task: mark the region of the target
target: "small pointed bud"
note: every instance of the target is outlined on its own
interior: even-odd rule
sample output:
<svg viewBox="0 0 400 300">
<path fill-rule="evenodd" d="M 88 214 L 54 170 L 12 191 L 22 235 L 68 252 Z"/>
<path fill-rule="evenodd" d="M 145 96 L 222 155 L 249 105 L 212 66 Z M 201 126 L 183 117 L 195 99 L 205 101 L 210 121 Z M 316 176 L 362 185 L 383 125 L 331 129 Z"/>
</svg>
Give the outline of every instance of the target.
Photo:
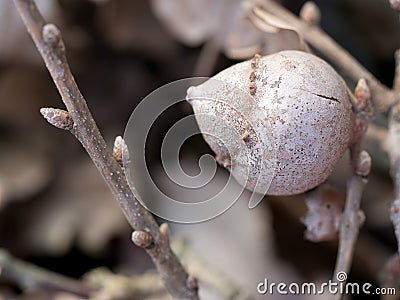
<svg viewBox="0 0 400 300">
<path fill-rule="evenodd" d="M 215 156 L 215 159 L 218 164 L 226 168 L 229 167 L 233 166 L 232 165 L 230 157 L 225 157 Z"/>
<path fill-rule="evenodd" d="M 114 143 L 113 152 L 113 156 L 116 161 L 122 166 L 123 166 L 123 152 L 126 147 L 125 143 L 122 137 L 121 136 L 117 136 L 115 139 Z"/>
<path fill-rule="evenodd" d="M 370 90 L 365 79 L 361 78 L 358 82 L 354 92 L 354 96 L 356 101 L 357 109 L 358 111 L 367 116 L 372 116 L 373 112 L 373 110 L 371 102 L 371 95 Z"/>
<path fill-rule="evenodd" d="M 159 230 L 162 235 L 169 241 L 169 228 L 167 223 L 163 223 L 159 226 Z"/>
<path fill-rule="evenodd" d="M 152 235 L 146 232 L 142 231 L 134 231 L 132 234 L 132 240 L 134 243 L 136 245 L 143 248 L 148 248 L 152 246 L 154 242 Z"/>
<path fill-rule="evenodd" d="M 321 14 L 319 9 L 317 5 L 312 1 L 307 1 L 302 7 L 300 11 L 300 18 L 306 22 L 311 25 L 318 25 L 320 22 L 321 18 Z"/>
<path fill-rule="evenodd" d="M 54 24 L 48 23 L 49 24 L 45 24 L 42 30 L 42 34 L 43 40 L 48 46 L 59 49 L 63 51 L 65 51 L 65 47 L 62 39 L 60 30 Z"/>
<path fill-rule="evenodd" d="M 227 161 L 223 163 L 223 167 L 226 168 L 230 168 L 232 165 L 230 161 Z"/>
<path fill-rule="evenodd" d="M 67 130 L 71 130 L 73 127 L 73 121 L 68 112 L 64 110 L 52 108 L 42 108 L 41 107 L 40 112 L 47 121 L 54 126 L 60 129 Z"/>
<path fill-rule="evenodd" d="M 369 175 L 371 168 L 371 158 L 367 151 L 362 150 L 359 155 L 355 172 L 358 175 L 362 177 L 366 177 Z"/>
<path fill-rule="evenodd" d="M 257 54 L 255 54 L 251 60 L 251 67 L 254 71 L 258 66 L 258 61 L 261 57 L 261 55 Z"/>
</svg>

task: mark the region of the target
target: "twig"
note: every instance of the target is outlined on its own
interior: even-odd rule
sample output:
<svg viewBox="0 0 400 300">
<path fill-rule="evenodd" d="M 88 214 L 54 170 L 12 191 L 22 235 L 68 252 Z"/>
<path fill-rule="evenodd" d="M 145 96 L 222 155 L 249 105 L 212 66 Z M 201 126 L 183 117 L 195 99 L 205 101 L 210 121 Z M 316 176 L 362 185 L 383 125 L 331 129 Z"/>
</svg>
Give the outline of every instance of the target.
<svg viewBox="0 0 400 300">
<path fill-rule="evenodd" d="M 396 50 L 394 55 L 395 61 L 395 73 L 393 83 L 393 90 L 397 92 L 399 92 L 400 90 L 400 49 L 399 49 L 397 50 Z"/>
<path fill-rule="evenodd" d="M 398 253 L 400 253 L 400 152 L 399 148 L 400 142 L 400 104 L 398 103 L 392 107 L 389 114 L 388 131 L 386 142 L 386 150 L 388 154 L 390 162 L 391 175 L 394 183 L 394 199 L 390 211 L 390 218 L 393 224 L 395 230 L 395 234 L 398 244 Z M 393 83 L 393 90 L 398 93 L 400 93 L 400 50 L 398 49 L 394 55 L 396 65 L 395 66 L 395 73 Z M 400 2 L 397 0 L 389 0 L 392 7 L 397 13 L 400 13 Z M 398 255 L 396 255 L 396 256 L 398 260 Z M 390 261 L 388 263 L 390 266 Z"/>
<path fill-rule="evenodd" d="M 389 117 L 389 127 L 387 139 L 387 150 L 389 155 L 391 167 L 391 171 L 394 182 L 395 189 L 394 190 L 394 199 L 400 199 L 400 146 L 399 148 L 400 142 L 400 103 L 392 108 Z"/>
<path fill-rule="evenodd" d="M 82 297 L 88 298 L 93 291 L 93 290 L 86 285 L 78 281 L 36 266 L 13 257 L 9 253 L 2 249 L 0 249 L 0 263 L 1 277 L 18 284 L 19 287 L 23 289 L 36 289 L 45 288 L 73 293 Z"/>
<path fill-rule="evenodd" d="M 294 28 L 302 37 L 308 43 L 324 55 L 337 67 L 354 80 L 365 78 L 368 82 L 371 93 L 377 108 L 381 113 L 389 114 L 389 131 L 387 141 L 387 149 L 391 163 L 392 176 L 395 183 L 395 200 L 391 209 L 391 219 L 395 227 L 396 235 L 398 239 L 400 254 L 400 152 L 399 148 L 400 142 L 400 62 L 400 54 L 398 50 L 395 55 L 396 63 L 395 76 L 392 90 L 385 86 L 377 79 L 344 49 L 322 30 L 318 26 L 305 22 L 276 2 L 268 0 L 253 0 L 253 14 L 250 18 L 259 18 L 268 24 L 268 18 L 272 15 L 282 20 Z M 365 184 L 365 178 L 354 172 L 357 168 L 357 161 L 360 157 L 361 151 L 361 135 L 350 148 L 353 170 L 348 183 L 346 205 L 341 225 L 338 258 L 335 270 L 335 276 L 339 271 L 348 272 L 350 266 L 359 229 L 359 209 L 362 191 Z M 398 1 L 390 1 L 392 5 L 398 12 Z M 370 122 L 365 120 L 361 122 L 362 128 Z M 341 295 L 336 295 L 337 299 L 341 299 Z"/>
<path fill-rule="evenodd" d="M 398 253 L 400 253 L 400 150 L 399 146 L 400 144 L 400 105 L 398 104 L 392 108 L 389 117 L 389 127 L 387 141 L 387 149 L 390 159 L 391 173 L 394 183 L 394 200 L 390 212 L 390 217 L 395 229 L 395 234 L 399 245 L 398 248 Z"/>
<path fill-rule="evenodd" d="M 320 52 L 344 73 L 355 81 L 358 81 L 359 78 L 365 78 L 370 88 L 372 97 L 378 110 L 382 113 L 388 113 L 390 107 L 400 100 L 400 96 L 392 90 L 385 86 L 350 54 L 342 47 L 333 40 L 333 39 L 317 26 L 308 24 L 276 2 L 268 0 L 253 0 L 254 4 L 253 13 L 253 18 L 258 18 L 267 22 L 269 13 L 287 23 L 297 31 L 305 41 Z"/>
<path fill-rule="evenodd" d="M 388 129 L 388 133 L 386 141 L 386 150 L 389 156 L 391 173 L 394 183 L 394 199 L 390 211 L 390 218 L 394 226 L 396 238 L 398 242 L 398 253 L 400 253 L 400 152 L 399 148 L 400 140 L 400 103 L 391 108 L 389 115 Z M 398 94 L 400 91 L 400 50 L 398 49 L 394 55 L 396 65 L 395 68 L 395 74 L 393 82 L 393 88 Z M 389 2 L 394 10 L 399 13 L 400 4 L 399 1 L 394 1 L 390 0 Z"/>
<path fill-rule="evenodd" d="M 339 282 L 339 274 L 342 272 L 349 273 L 353 257 L 355 246 L 359 231 L 364 219 L 363 214 L 360 210 L 360 204 L 364 187 L 367 181 L 371 166 L 371 159 L 368 153 L 362 150 L 362 140 L 368 125 L 372 117 L 373 113 L 370 101 L 370 96 L 368 87 L 364 79 L 360 79 L 355 90 L 354 101 L 354 107 L 356 111 L 355 129 L 353 139 L 350 145 L 351 174 L 347 186 L 347 190 L 345 206 L 341 221 L 339 237 L 339 244 L 335 269 L 333 279 L 334 282 Z M 332 297 L 337 300 L 342 298 L 342 294 L 338 293 Z"/>
<path fill-rule="evenodd" d="M 219 54 L 219 46 L 215 38 L 213 38 L 206 41 L 201 50 L 198 58 L 193 72 L 193 76 L 210 76 L 217 62 Z"/>
<path fill-rule="evenodd" d="M 88 108 L 85 100 L 77 86 L 66 59 L 65 48 L 59 29 L 55 25 L 46 23 L 37 8 L 33 0 L 14 0 L 25 25 L 37 47 L 53 79 L 71 118 L 74 126 L 70 130 L 81 143 L 100 172 L 124 213 L 126 218 L 134 230 L 144 231 L 151 235 L 154 242 L 151 247 L 144 248 L 151 257 L 159 273 L 162 280 L 170 294 L 177 299 L 198 299 L 197 288 L 190 288 L 187 283 L 188 275 L 177 257 L 170 248 L 168 236 L 160 233 L 157 223 L 149 212 L 141 206 L 134 196 L 128 184 L 121 167 L 106 148 L 106 144 Z"/>
</svg>

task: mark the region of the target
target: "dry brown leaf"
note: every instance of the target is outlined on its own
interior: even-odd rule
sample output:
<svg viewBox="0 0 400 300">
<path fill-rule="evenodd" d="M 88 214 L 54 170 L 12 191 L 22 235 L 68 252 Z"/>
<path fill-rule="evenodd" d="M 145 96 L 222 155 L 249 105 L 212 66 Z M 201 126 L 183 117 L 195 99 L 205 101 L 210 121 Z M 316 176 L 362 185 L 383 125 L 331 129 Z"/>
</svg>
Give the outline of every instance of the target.
<svg viewBox="0 0 400 300">
<path fill-rule="evenodd" d="M 224 7 L 224 0 L 189 0 L 185 1 L 167 0 L 152 0 L 151 3 L 154 14 L 159 18 L 170 32 L 182 42 L 190 46 L 198 46 L 213 35 L 218 25 L 220 16 Z M 232 2 L 237 2 L 237 0 Z"/>
<path fill-rule="evenodd" d="M 229 30 L 224 34 L 223 41 L 221 46 L 221 50 L 229 57 L 233 59 L 240 59 L 250 57 L 257 53 L 264 53 L 263 44 L 263 34 L 258 30 L 254 26 L 243 14 L 242 16 L 237 16 L 240 21 L 236 22 L 232 22 L 232 27 L 229 27 Z"/>
<path fill-rule="evenodd" d="M 25 148 L 17 144 L 13 143 L 7 147 L 7 146 L 0 144 L 0 208 L 7 204 L 10 201 L 19 201 L 26 200 L 44 190 L 45 187 L 50 183 L 52 175 L 49 163 L 45 158 L 31 149 Z"/>
<path fill-rule="evenodd" d="M 110 240 L 126 230 L 128 226 L 117 204 L 114 200 L 105 183 L 90 160 L 86 159 L 71 164 L 62 171 L 54 188 L 31 212 L 32 216 L 27 231 L 24 243 L 35 253 L 41 254 L 62 255 L 70 249 L 75 241 L 82 250 L 93 255 L 102 251 Z"/>
<path fill-rule="evenodd" d="M 339 231 L 341 217 L 344 208 L 345 196 L 341 193 L 327 185 L 322 185 L 306 195 L 306 202 L 308 210 L 307 214 L 302 221 L 307 228 L 305 235 L 305 239 L 315 242 L 337 240 Z"/>
<path fill-rule="evenodd" d="M 229 57 L 235 59 L 243 59 L 251 57 L 256 53 L 266 55 L 280 50 L 301 49 L 301 45 L 300 40 L 297 34 L 288 35 L 285 31 L 293 31 L 289 24 L 276 17 L 270 18 L 270 22 L 266 23 L 253 24 L 248 18 L 249 12 L 249 8 L 244 0 L 219 0 L 215 1 L 207 0 L 197 0 L 185 1 L 183 6 L 181 1 L 173 0 L 152 0 L 152 7 L 155 14 L 163 23 L 170 32 L 179 40 L 189 46 L 197 46 L 209 39 L 213 39 L 220 49 Z M 282 34 L 287 37 L 282 39 Z"/>
</svg>

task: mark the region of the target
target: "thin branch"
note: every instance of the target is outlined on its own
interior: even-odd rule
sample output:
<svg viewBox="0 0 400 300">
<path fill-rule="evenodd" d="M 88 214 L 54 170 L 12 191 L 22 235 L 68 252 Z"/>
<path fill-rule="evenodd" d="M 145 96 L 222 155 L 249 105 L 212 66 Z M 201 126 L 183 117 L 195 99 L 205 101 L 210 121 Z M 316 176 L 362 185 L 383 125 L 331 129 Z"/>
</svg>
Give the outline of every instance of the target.
<svg viewBox="0 0 400 300">
<path fill-rule="evenodd" d="M 392 90 L 386 87 L 344 49 L 322 30 L 318 26 L 310 24 L 301 19 L 276 2 L 268 0 L 253 0 L 253 13 L 252 18 L 257 18 L 267 23 L 271 15 L 282 20 L 291 26 L 313 47 L 320 52 L 345 74 L 354 80 L 365 78 L 368 82 L 370 90 L 376 106 L 380 113 L 389 114 L 389 131 L 387 141 L 387 149 L 391 163 L 392 176 L 395 184 L 395 200 L 391 209 L 391 219 L 394 225 L 399 245 L 400 254 L 400 152 L 399 148 L 400 140 L 400 51 L 395 52 L 396 67 Z M 359 209 L 362 192 L 365 184 L 365 178 L 353 171 L 348 183 L 346 206 L 341 225 L 338 258 L 335 270 L 335 276 L 339 271 L 349 272 L 359 228 Z M 361 140 L 363 133 L 356 138 L 355 143 L 351 147 L 351 158 L 353 170 L 356 170 L 357 162 L 361 153 Z M 390 1 L 393 7 L 398 11 L 400 1 Z M 340 300 L 341 295 L 335 297 Z M 364 123 L 361 117 L 361 126 Z"/>
<path fill-rule="evenodd" d="M 333 277 L 333 282 L 338 282 L 337 276 L 342 272 L 348 274 L 352 263 L 355 246 L 357 240 L 362 219 L 362 213 L 360 210 L 360 204 L 364 186 L 366 182 L 365 178 L 354 173 L 352 173 L 347 185 L 347 192 L 345 206 L 341 221 L 339 237 L 339 242 L 336 265 Z M 354 159 L 359 152 L 356 147 L 351 150 L 351 155 Z M 338 294 L 333 299 L 341 299 L 342 295 Z"/>
<path fill-rule="evenodd" d="M 395 187 L 394 196 L 395 199 L 400 199 L 400 146 L 399 148 L 400 142 L 400 104 L 398 104 L 392 108 L 389 117 L 388 131 L 387 142 L 387 150 L 389 155 L 391 167 L 391 174 L 393 178 Z"/>
<path fill-rule="evenodd" d="M 106 144 L 99 130 L 75 81 L 68 64 L 65 53 L 65 47 L 59 30 L 55 25 L 46 23 L 37 8 L 33 0 L 14 0 L 25 25 L 36 45 L 52 77 L 73 122 L 73 126 L 70 130 L 81 143 L 98 169 L 120 206 L 126 218 L 134 230 L 144 231 L 151 235 L 154 242 L 154 246 L 145 249 L 151 257 L 169 293 L 176 299 L 198 299 L 197 290 L 187 286 L 188 275 L 177 257 L 170 248 L 168 237 L 160 233 L 157 223 L 149 212 L 141 206 L 132 193 L 121 167 L 106 148 Z"/>
<path fill-rule="evenodd" d="M 217 39 L 208 39 L 202 47 L 193 72 L 193 76 L 210 76 L 217 62 L 219 54 L 219 46 L 216 40 Z"/>
<path fill-rule="evenodd" d="M 364 220 L 364 216 L 360 208 L 360 204 L 364 187 L 367 182 L 367 178 L 370 172 L 371 166 L 371 159 L 368 153 L 362 150 L 362 145 L 363 137 L 373 114 L 370 99 L 370 94 L 369 89 L 364 79 L 360 79 L 357 85 L 354 96 L 354 108 L 356 112 L 355 128 L 352 141 L 349 146 L 350 150 L 351 172 L 347 186 L 347 190 L 345 206 L 341 221 L 339 237 L 339 244 L 335 269 L 333 279 L 334 282 L 343 282 L 339 276 L 342 272 L 348 274 L 351 266 L 355 247 L 360 227 Z M 343 295 L 338 293 L 332 297 L 337 300 L 341 299 Z"/>
<path fill-rule="evenodd" d="M 16 284 L 23 289 L 36 289 L 45 288 L 73 293 L 82 297 L 88 298 L 93 291 L 86 285 L 77 280 L 72 279 L 36 266 L 18 259 L 12 256 L 4 250 L 0 248 L 0 268 L 2 277 Z"/>
<path fill-rule="evenodd" d="M 388 133 L 386 141 L 386 150 L 388 153 L 390 164 L 391 175 L 394 183 L 394 199 L 390 211 L 390 218 L 395 230 L 395 234 L 398 244 L 398 253 L 400 253 L 400 152 L 399 148 L 400 142 L 400 103 L 398 103 L 390 108 L 388 121 Z M 395 73 L 393 83 L 393 90 L 398 93 L 400 92 L 400 51 L 399 49 L 394 53 L 395 63 Z M 400 13 L 400 1 L 396 0 L 389 0 L 392 7 L 397 13 Z M 396 255 L 397 259 L 398 262 L 398 255 Z M 390 265 L 390 261 L 387 263 Z"/>
<path fill-rule="evenodd" d="M 394 226 L 395 230 L 396 237 L 399 245 L 398 247 L 398 251 L 400 254 L 400 147 L 399 149 L 400 141 L 400 104 L 398 104 L 392 108 L 389 117 L 389 125 L 386 149 L 387 149 L 390 161 L 391 170 L 391 174 L 393 179 L 394 185 L 394 201 L 391 208 L 390 214 L 391 220 Z"/>
<path fill-rule="evenodd" d="M 395 73 L 393 83 L 393 90 L 397 92 L 400 92 L 400 49 L 397 49 L 394 54 L 395 64 Z"/>
<path fill-rule="evenodd" d="M 374 99 L 377 109 L 382 113 L 387 113 L 392 105 L 399 101 L 399 95 L 384 85 L 364 67 L 347 51 L 337 43 L 327 34 L 317 26 L 308 24 L 276 2 L 268 0 L 253 0 L 254 5 L 252 18 L 264 19 L 268 24 L 268 15 L 272 15 L 282 20 L 296 30 L 307 43 L 320 52 L 346 75 L 356 81 L 360 78 L 365 78 L 370 88 L 372 97 Z"/>
</svg>

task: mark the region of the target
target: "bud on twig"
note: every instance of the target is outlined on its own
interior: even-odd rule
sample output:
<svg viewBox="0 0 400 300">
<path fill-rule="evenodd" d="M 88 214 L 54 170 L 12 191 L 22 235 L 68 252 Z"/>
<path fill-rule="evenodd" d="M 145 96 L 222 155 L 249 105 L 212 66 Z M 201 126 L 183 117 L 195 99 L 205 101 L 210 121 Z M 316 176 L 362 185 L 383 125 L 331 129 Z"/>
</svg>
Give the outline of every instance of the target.
<svg viewBox="0 0 400 300">
<path fill-rule="evenodd" d="M 320 22 L 321 18 L 321 14 L 319 9 L 317 5 L 312 1 L 307 1 L 302 7 L 300 11 L 300 18 L 306 22 L 311 25 L 318 25 Z"/>
<path fill-rule="evenodd" d="M 43 40 L 47 45 L 55 49 L 59 49 L 63 51 L 65 51 L 65 46 L 62 39 L 60 30 L 53 24 L 49 23 L 49 24 L 44 25 L 42 32 Z"/>
<path fill-rule="evenodd" d="M 40 112 L 47 121 L 54 126 L 60 129 L 67 130 L 71 130 L 73 127 L 73 121 L 68 112 L 64 110 L 52 108 L 42 108 L 41 107 Z"/>
<path fill-rule="evenodd" d="M 365 79 L 364 80 L 363 78 L 359 80 L 355 89 L 354 94 L 356 102 L 357 109 L 359 112 L 367 117 L 372 117 L 373 113 L 373 110 L 371 102 L 371 95 L 370 90 Z"/>
<path fill-rule="evenodd" d="M 136 245 L 143 248 L 149 248 L 154 242 L 154 241 L 153 237 L 149 233 L 142 231 L 134 231 L 132 234 L 132 240 L 134 243 Z"/>
<path fill-rule="evenodd" d="M 345 196 L 341 193 L 326 184 L 320 186 L 316 189 L 306 194 L 306 203 L 308 210 L 306 216 L 302 219 L 302 223 L 307 227 L 304 235 L 305 239 L 315 242 L 326 241 L 333 241 L 337 240 L 345 201 Z"/>
<path fill-rule="evenodd" d="M 125 147 L 125 143 L 121 136 L 117 136 L 115 139 L 114 143 L 113 152 L 113 156 L 116 161 L 122 166 L 123 164 L 123 151 L 126 146 Z"/>
<path fill-rule="evenodd" d="M 168 224 L 166 223 L 162 223 L 159 228 L 160 233 L 169 241 L 169 239 Z"/>
<path fill-rule="evenodd" d="M 356 174 L 362 177 L 366 177 L 369 175 L 371 167 L 371 158 L 369 154 L 364 150 L 360 152 L 357 163 L 355 171 Z"/>
</svg>

